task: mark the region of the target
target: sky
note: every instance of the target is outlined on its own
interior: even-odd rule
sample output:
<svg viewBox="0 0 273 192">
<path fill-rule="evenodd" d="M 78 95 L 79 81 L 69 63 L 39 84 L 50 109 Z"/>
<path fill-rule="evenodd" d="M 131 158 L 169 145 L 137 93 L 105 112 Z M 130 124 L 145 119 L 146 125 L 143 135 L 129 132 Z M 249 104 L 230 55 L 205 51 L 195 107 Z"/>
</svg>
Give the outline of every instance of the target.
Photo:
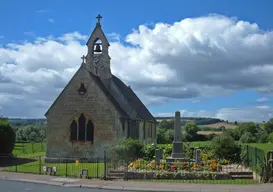
<svg viewBox="0 0 273 192">
<path fill-rule="evenodd" d="M 87 53 L 86 43 L 97 21 L 96 16 L 100 13 L 103 17 L 101 21 L 102 27 L 111 45 L 109 50 L 112 73 L 120 78 L 132 88 L 155 116 L 173 116 L 176 110 L 181 110 L 182 116 L 201 117 L 215 117 L 230 121 L 251 121 L 260 122 L 269 120 L 273 114 L 272 102 L 273 86 L 273 1 L 269 0 L 193 0 L 189 1 L 183 0 L 166 1 L 162 0 L 137 1 L 117 0 L 92 1 L 88 0 L 75 1 L 55 0 L 40 1 L 28 0 L 1 0 L 0 12 L 0 111 L 2 115 L 10 117 L 33 118 L 43 118 L 45 113 L 81 64 L 81 56 Z"/>
</svg>

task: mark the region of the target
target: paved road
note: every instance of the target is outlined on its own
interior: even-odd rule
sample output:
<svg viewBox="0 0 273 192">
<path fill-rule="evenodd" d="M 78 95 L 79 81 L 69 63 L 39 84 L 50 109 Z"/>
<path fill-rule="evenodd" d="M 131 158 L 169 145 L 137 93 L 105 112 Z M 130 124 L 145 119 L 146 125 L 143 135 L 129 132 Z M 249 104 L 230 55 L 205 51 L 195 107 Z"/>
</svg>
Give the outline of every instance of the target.
<svg viewBox="0 0 273 192">
<path fill-rule="evenodd" d="M 0 184 L 1 188 L 0 191 L 3 192 L 113 192 L 113 190 L 92 189 L 82 188 L 71 188 L 56 186 L 47 185 L 43 184 L 36 184 L 24 182 L 12 181 L 0 180 Z"/>
</svg>

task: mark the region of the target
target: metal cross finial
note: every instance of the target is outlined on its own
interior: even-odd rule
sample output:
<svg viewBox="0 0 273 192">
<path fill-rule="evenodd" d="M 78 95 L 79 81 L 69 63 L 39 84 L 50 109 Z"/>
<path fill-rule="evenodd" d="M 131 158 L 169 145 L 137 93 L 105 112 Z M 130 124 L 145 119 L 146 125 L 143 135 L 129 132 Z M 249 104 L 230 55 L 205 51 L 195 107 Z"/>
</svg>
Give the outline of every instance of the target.
<svg viewBox="0 0 273 192">
<path fill-rule="evenodd" d="M 98 23 L 100 23 L 100 20 L 102 17 L 99 13 L 97 17 L 96 17 L 98 20 L 97 24 Z"/>
<path fill-rule="evenodd" d="M 84 55 L 81 57 L 83 64 L 84 62 L 85 56 Z"/>
</svg>

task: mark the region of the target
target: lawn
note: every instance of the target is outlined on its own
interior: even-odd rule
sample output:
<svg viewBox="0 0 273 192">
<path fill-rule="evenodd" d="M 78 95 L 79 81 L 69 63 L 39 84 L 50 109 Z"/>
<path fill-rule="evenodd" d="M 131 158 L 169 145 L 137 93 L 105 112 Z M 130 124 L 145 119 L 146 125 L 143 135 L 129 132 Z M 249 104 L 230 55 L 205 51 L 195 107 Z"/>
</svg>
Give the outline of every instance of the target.
<svg viewBox="0 0 273 192">
<path fill-rule="evenodd" d="M 266 154 L 268 150 L 273 150 L 273 143 L 267 143 L 269 144 L 265 143 L 250 143 L 252 144 L 247 144 L 253 147 L 256 147 L 263 150 Z"/>
<path fill-rule="evenodd" d="M 100 178 L 104 173 L 104 163 L 83 163 L 79 162 L 77 166 L 76 163 L 46 163 L 42 160 L 38 160 L 32 162 L 20 165 L 10 167 L 5 169 L 5 171 L 19 172 L 23 173 L 44 174 L 43 171 L 43 167 L 46 166 L 52 167 L 56 167 L 56 175 L 59 176 L 78 177 L 82 169 L 88 169 L 88 176 L 92 178 L 96 178 L 96 177 Z"/>
<path fill-rule="evenodd" d="M 45 143 L 15 143 L 15 145 L 13 151 L 13 155 L 18 156 L 24 156 L 28 155 L 28 157 L 31 157 L 31 154 L 39 153 L 41 152 L 45 152 L 46 148 L 46 147 Z M 32 156 L 33 158 L 33 155 Z"/>
</svg>

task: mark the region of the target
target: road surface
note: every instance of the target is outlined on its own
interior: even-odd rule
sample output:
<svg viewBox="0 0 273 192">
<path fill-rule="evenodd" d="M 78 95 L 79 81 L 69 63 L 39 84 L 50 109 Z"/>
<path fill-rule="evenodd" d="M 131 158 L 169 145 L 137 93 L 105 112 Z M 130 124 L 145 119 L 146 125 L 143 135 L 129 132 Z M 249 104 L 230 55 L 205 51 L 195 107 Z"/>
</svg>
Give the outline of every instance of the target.
<svg viewBox="0 0 273 192">
<path fill-rule="evenodd" d="M 12 181 L 0 180 L 0 191 L 3 192 L 113 192 L 113 190 L 92 189 L 84 188 L 71 188 L 58 186 L 54 186 L 42 184 L 36 184 L 24 182 Z"/>
</svg>

